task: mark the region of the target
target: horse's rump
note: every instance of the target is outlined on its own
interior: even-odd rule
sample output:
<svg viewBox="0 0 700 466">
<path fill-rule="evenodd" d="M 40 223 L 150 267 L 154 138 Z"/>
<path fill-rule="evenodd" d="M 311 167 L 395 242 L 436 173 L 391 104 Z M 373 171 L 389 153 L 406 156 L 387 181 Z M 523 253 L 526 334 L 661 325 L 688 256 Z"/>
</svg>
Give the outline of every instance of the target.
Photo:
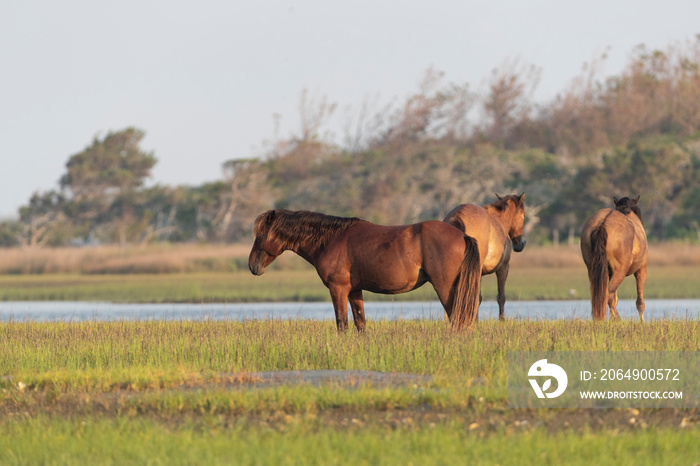
<svg viewBox="0 0 700 466">
<path fill-rule="evenodd" d="M 490 232 L 494 228 L 501 228 L 500 225 L 491 225 L 494 221 L 484 207 L 473 204 L 463 204 L 456 207 L 446 215 L 443 221 L 451 225 L 461 231 L 465 234 L 477 240 L 482 264 L 486 259 L 490 250 L 493 245 L 490 244 L 491 236 Z M 506 238 L 505 231 L 502 235 Z"/>
</svg>

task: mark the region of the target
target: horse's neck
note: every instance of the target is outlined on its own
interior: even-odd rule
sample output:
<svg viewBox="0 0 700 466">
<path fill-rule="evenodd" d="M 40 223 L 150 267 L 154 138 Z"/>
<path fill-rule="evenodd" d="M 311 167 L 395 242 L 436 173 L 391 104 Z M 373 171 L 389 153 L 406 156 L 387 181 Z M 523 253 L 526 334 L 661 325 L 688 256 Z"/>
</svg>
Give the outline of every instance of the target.
<svg viewBox="0 0 700 466">
<path fill-rule="evenodd" d="M 316 244 L 307 241 L 299 244 L 293 247 L 289 249 L 311 264 L 315 266 L 316 259 L 321 248 Z"/>
<path fill-rule="evenodd" d="M 352 226 L 352 223 L 346 225 L 327 227 L 319 225 L 314 226 L 308 230 L 316 230 L 312 233 L 308 233 L 305 237 L 297 239 L 293 244 L 288 243 L 287 249 L 292 251 L 315 266 L 319 256 L 325 250 L 325 246 L 339 235 L 343 234 L 346 230 Z"/>
<path fill-rule="evenodd" d="M 510 208 L 506 208 L 506 210 L 500 211 L 498 209 L 494 208 L 489 205 L 487 209 L 491 218 L 501 225 L 507 236 L 510 231 L 513 219 L 513 214 Z"/>
<path fill-rule="evenodd" d="M 316 262 L 320 253 L 324 250 L 325 245 L 327 241 L 321 242 L 316 239 L 310 238 L 306 238 L 306 239 L 298 241 L 298 243 L 289 247 L 289 249 L 304 259 L 312 265 L 316 267 Z"/>
</svg>

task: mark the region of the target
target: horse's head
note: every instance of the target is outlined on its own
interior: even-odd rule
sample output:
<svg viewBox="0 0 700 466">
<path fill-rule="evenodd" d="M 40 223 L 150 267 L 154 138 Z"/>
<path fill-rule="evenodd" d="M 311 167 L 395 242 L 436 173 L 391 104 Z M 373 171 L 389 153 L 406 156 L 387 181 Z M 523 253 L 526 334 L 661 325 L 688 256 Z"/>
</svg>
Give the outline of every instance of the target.
<svg viewBox="0 0 700 466">
<path fill-rule="evenodd" d="M 502 197 L 496 194 L 499 204 L 503 205 L 503 210 L 507 212 L 510 219 L 510 226 L 508 232 L 508 234 L 511 239 L 514 252 L 521 252 L 524 248 L 526 244 L 526 240 L 524 238 L 524 222 L 525 218 L 524 201 L 524 192 L 519 195 L 509 195 Z"/>
<path fill-rule="evenodd" d="M 275 210 L 270 210 L 263 213 L 258 216 L 255 222 L 254 231 L 254 243 L 249 256 L 249 270 L 255 275 L 262 275 L 268 265 L 274 261 L 284 250 L 282 244 L 275 239 L 275 234 L 269 234 L 276 214 Z"/>
<path fill-rule="evenodd" d="M 642 219 L 641 209 L 637 206 L 640 199 L 640 195 L 635 199 L 631 199 L 628 197 L 624 197 L 618 200 L 616 197 L 613 198 L 615 205 L 616 210 L 626 215 L 630 213 L 634 213 L 639 219 L 641 223 Z"/>
</svg>

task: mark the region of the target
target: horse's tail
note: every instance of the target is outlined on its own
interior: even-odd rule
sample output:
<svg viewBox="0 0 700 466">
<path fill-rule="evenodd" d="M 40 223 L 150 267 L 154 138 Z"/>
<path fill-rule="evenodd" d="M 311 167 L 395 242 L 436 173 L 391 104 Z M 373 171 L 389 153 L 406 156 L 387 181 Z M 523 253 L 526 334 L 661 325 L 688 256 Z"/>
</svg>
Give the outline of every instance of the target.
<svg viewBox="0 0 700 466">
<path fill-rule="evenodd" d="M 590 265 L 588 269 L 590 284 L 592 311 L 592 316 L 594 320 L 604 320 L 606 316 L 606 309 L 608 292 L 609 274 L 609 266 L 606 254 L 607 232 L 603 224 L 592 230 L 590 237 L 591 251 Z"/>
<path fill-rule="evenodd" d="M 481 275 L 481 269 L 480 258 L 477 239 L 464 234 L 465 246 L 465 252 L 463 260 L 460 266 L 459 273 L 455 281 L 454 289 L 451 324 L 453 330 L 462 330 L 465 326 L 471 326 L 477 317 L 479 302 Z"/>
</svg>

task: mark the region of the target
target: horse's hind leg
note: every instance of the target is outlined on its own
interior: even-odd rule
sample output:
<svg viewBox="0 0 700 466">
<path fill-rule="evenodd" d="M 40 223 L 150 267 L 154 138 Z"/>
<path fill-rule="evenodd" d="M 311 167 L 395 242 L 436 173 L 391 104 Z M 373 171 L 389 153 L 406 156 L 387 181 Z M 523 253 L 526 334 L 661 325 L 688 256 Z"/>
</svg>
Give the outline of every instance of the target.
<svg viewBox="0 0 700 466">
<path fill-rule="evenodd" d="M 646 265 L 637 270 L 634 275 L 635 275 L 637 290 L 637 294 L 636 307 L 638 311 L 641 322 L 644 322 L 644 316 L 645 304 L 643 295 L 647 274 L 647 270 Z"/>
<path fill-rule="evenodd" d="M 497 301 L 499 308 L 499 320 L 504 321 L 505 319 L 504 308 L 506 300 L 505 289 L 505 285 L 509 270 L 509 264 L 505 263 L 496 271 L 498 292 L 497 297 Z"/>
<path fill-rule="evenodd" d="M 618 298 L 617 291 L 612 292 L 608 292 L 608 304 L 610 311 L 610 320 L 620 320 L 620 317 L 618 313 L 617 308 Z"/>
<path fill-rule="evenodd" d="M 362 290 L 356 290 L 358 291 L 353 291 L 349 294 L 349 298 L 350 304 L 352 310 L 354 323 L 358 332 L 364 332 L 365 328 L 365 318 L 363 300 Z"/>
<path fill-rule="evenodd" d="M 347 311 L 348 297 L 348 292 L 345 288 L 331 285 L 329 288 L 335 312 L 337 329 L 340 333 L 346 331 L 348 327 L 348 315 Z"/>
<path fill-rule="evenodd" d="M 624 273 L 613 273 L 613 276 L 610 278 L 608 290 L 608 305 L 610 309 L 610 320 L 619 320 L 620 318 L 617 309 L 618 300 L 617 289 L 623 281 L 625 277 Z"/>
</svg>

